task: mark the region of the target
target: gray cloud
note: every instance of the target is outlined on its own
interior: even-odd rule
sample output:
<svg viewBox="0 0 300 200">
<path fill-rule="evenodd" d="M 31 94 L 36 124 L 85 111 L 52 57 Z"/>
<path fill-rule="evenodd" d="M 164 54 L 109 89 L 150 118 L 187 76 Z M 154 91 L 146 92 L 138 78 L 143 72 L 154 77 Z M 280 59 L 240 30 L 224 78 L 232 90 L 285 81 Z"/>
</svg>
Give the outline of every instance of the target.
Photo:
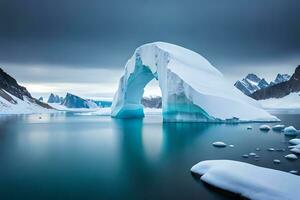
<svg viewBox="0 0 300 200">
<path fill-rule="evenodd" d="M 136 47 L 144 43 L 160 40 L 184 46 L 202 54 L 221 70 L 227 70 L 232 67 L 254 65 L 270 62 L 274 63 L 291 58 L 296 59 L 300 52 L 300 26 L 298 21 L 300 17 L 298 10 L 300 6 L 300 2 L 296 0 L 254 0 L 250 1 L 238 0 L 221 1 L 217 0 L 207 0 L 203 1 L 193 0 L 129 0 L 125 1 L 109 0 L 50 0 L 46 1 L 34 0 L 19 1 L 15 0 L 1 0 L 0 5 L 0 64 L 11 63 L 18 64 L 48 66 L 64 66 L 74 68 L 114 68 L 121 69 Z"/>
</svg>

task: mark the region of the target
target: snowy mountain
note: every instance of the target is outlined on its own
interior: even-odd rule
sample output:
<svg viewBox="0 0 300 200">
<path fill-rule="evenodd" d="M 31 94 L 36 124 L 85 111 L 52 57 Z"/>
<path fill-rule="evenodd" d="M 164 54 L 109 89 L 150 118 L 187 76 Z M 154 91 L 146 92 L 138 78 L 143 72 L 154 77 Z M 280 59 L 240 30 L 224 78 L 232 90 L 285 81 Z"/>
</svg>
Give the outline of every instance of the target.
<svg viewBox="0 0 300 200">
<path fill-rule="evenodd" d="M 141 99 L 141 103 L 144 107 L 149 108 L 161 108 L 162 106 L 162 98 L 158 96 L 154 97 L 144 97 Z"/>
<path fill-rule="evenodd" d="M 75 95 L 68 93 L 67 93 L 66 97 L 65 97 L 63 102 L 60 104 L 68 108 L 96 108 L 98 107 L 96 103 L 91 100 L 87 100 Z"/>
<path fill-rule="evenodd" d="M 19 85 L 15 79 L 6 73 L 0 68 L 0 114 L 22 114 L 41 113 L 52 112 L 54 111 L 51 106 L 40 101 L 32 97 L 25 87 Z"/>
<path fill-rule="evenodd" d="M 277 75 L 275 79 L 275 80 L 270 83 L 270 86 L 278 84 L 284 82 L 288 81 L 291 77 L 290 75 L 286 74 L 277 74 Z"/>
<path fill-rule="evenodd" d="M 248 95 L 248 96 L 256 91 L 269 86 L 269 84 L 263 77 L 262 79 L 257 76 L 258 75 L 252 74 L 248 74 L 245 78 L 240 81 L 239 79 L 234 85 L 237 88 L 245 94 Z"/>
<path fill-rule="evenodd" d="M 292 93 L 300 92 L 300 64 L 296 69 L 294 73 L 291 78 L 287 81 L 276 84 L 263 89 L 257 91 L 250 95 L 253 98 L 257 100 L 267 99 L 272 98 L 281 98 L 286 96 Z"/>
<path fill-rule="evenodd" d="M 155 42 L 143 45 L 136 49 L 132 56 L 126 63 L 124 73 L 119 82 L 119 86 L 116 92 L 113 100 L 111 116 L 118 118 L 139 118 L 144 116 L 143 106 L 141 104 L 141 99 L 144 92 L 144 87 L 153 79 L 158 80 L 162 95 L 162 104 L 163 120 L 166 122 L 226 122 L 228 123 L 246 121 L 274 121 L 279 120 L 261 108 L 258 102 L 244 95 L 224 78 L 223 74 L 214 67 L 202 56 L 192 51 L 176 45 L 162 42 Z"/>
<path fill-rule="evenodd" d="M 51 93 L 49 97 L 47 102 L 50 103 L 62 103 L 63 101 L 63 97 L 59 97 L 59 96 L 52 93 Z"/>
<path fill-rule="evenodd" d="M 241 91 L 248 96 L 249 96 L 255 92 L 268 87 L 284 82 L 288 81 L 291 77 L 290 75 L 286 74 L 277 74 L 277 75 L 274 81 L 271 81 L 270 85 L 264 78 L 259 78 L 257 75 L 253 74 L 248 74 L 247 76 L 240 81 L 241 80 L 239 80 L 233 85 Z"/>
</svg>

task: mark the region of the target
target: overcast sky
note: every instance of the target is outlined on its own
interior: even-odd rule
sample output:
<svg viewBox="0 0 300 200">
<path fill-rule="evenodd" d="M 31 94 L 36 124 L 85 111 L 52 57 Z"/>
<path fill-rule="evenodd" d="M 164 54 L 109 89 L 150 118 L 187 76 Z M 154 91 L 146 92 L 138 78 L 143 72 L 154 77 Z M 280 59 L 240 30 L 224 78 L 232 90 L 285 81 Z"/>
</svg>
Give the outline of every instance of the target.
<svg viewBox="0 0 300 200">
<path fill-rule="evenodd" d="M 156 41 L 164 41 L 177 44 L 193 50 L 204 56 L 233 82 L 249 73 L 253 72 L 270 80 L 278 73 L 291 73 L 300 62 L 300 0 L 294 0 L 183 0 L 73 0 L 0 0 L 0 64 L 3 69 L 15 77 L 20 83 L 25 85 L 34 96 L 47 96 L 50 91 L 62 94 L 68 91 L 87 97 L 109 97 L 114 92 L 126 61 L 132 54 L 135 48 L 145 43 Z M 148 91 L 155 91 L 152 86 Z"/>
</svg>

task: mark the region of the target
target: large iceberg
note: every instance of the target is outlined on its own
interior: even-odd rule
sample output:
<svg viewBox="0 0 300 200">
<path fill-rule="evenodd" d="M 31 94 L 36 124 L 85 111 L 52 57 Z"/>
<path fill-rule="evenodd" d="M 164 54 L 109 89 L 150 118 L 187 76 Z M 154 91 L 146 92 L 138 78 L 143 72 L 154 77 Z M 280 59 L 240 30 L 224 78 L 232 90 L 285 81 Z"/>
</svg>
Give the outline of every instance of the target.
<svg viewBox="0 0 300 200">
<path fill-rule="evenodd" d="M 214 67 L 202 56 L 192 51 L 176 45 L 162 42 L 155 42 L 143 45 L 136 49 L 133 55 L 128 61 L 125 67 L 125 71 L 119 82 L 119 86 L 113 100 L 111 116 L 118 118 L 138 118 L 144 116 L 143 107 L 140 102 L 144 92 L 144 87 L 154 78 L 159 81 L 159 85 L 162 95 L 163 120 L 167 122 L 227 122 L 258 121 L 277 121 L 278 119 L 262 109 L 256 101 L 246 96 L 239 91 L 231 84 L 227 82 L 221 72 Z"/>
</svg>

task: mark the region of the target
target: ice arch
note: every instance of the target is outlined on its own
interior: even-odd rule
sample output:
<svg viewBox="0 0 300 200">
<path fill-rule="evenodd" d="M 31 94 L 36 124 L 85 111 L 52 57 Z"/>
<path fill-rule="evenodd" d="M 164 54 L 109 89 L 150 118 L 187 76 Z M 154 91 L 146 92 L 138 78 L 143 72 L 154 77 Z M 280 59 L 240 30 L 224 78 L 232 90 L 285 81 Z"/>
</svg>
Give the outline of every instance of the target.
<svg viewBox="0 0 300 200">
<path fill-rule="evenodd" d="M 154 78 L 158 80 L 162 95 L 162 101 L 163 117 L 164 121 L 175 122 L 229 122 L 252 121 L 273 121 L 278 119 L 260 108 L 259 104 L 254 100 L 246 96 L 236 89 L 233 85 L 228 83 L 220 72 L 215 68 L 204 58 L 198 54 L 190 50 L 172 44 L 161 42 L 156 42 L 143 45 L 136 50 L 125 66 L 125 71 L 119 82 L 119 86 L 113 100 L 111 116 L 118 118 L 139 118 L 144 116 L 143 107 L 140 102 L 144 91 L 144 87 Z"/>
</svg>

